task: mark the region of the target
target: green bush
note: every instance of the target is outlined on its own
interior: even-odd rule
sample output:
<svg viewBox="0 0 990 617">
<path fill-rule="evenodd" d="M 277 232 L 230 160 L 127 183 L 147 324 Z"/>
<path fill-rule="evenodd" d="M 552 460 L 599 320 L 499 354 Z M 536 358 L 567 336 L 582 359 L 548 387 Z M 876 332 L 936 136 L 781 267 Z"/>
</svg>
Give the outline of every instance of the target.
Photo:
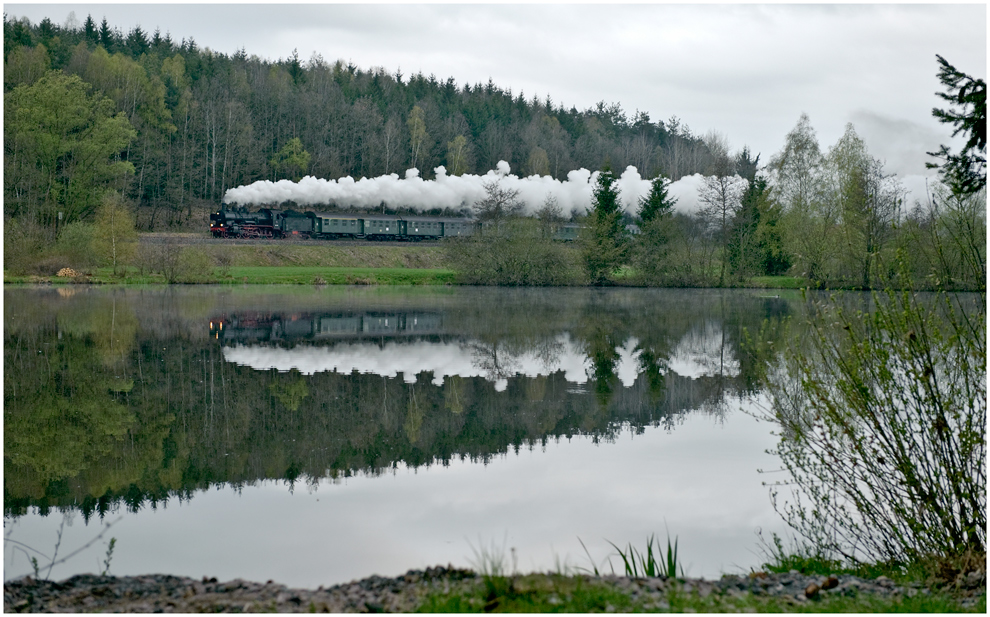
<svg viewBox="0 0 990 617">
<path fill-rule="evenodd" d="M 93 240 L 95 233 L 94 225 L 82 222 L 74 222 L 64 226 L 60 232 L 55 245 L 55 253 L 66 261 L 66 266 L 75 268 L 86 267 L 97 265 L 97 259 L 93 249 Z"/>
<path fill-rule="evenodd" d="M 498 230 L 490 229 L 482 235 L 461 239 L 452 239 L 446 242 L 446 256 L 451 268 L 457 271 L 460 282 L 471 284 L 513 286 L 550 286 L 574 284 L 578 279 L 572 248 L 562 243 L 543 237 L 535 221 L 519 219 L 508 223 Z"/>
<path fill-rule="evenodd" d="M 184 248 L 179 254 L 178 262 L 173 279 L 168 282 L 189 283 L 201 283 L 211 281 L 213 267 L 211 258 L 201 250 L 190 248 Z"/>
</svg>

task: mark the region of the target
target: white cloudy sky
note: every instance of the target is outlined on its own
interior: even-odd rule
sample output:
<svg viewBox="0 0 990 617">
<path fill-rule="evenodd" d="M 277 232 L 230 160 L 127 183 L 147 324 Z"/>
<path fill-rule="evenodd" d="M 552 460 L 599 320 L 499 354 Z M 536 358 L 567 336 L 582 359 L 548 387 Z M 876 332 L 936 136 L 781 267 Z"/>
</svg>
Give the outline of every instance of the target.
<svg viewBox="0 0 990 617">
<path fill-rule="evenodd" d="M 747 145 L 766 161 L 780 146 L 802 112 L 808 113 L 824 148 L 838 140 L 847 122 L 853 122 L 873 154 L 887 160 L 888 169 L 903 176 L 924 173 L 925 152 L 948 140 L 949 131 L 930 117 L 939 87 L 935 54 L 941 54 L 963 71 L 986 79 L 986 4 L 857 5 L 471 4 L 159 4 L 124 3 L 120 4 L 5 4 L 7 15 L 65 22 L 72 11 L 80 23 L 88 13 L 126 32 L 137 24 L 150 33 L 157 27 L 177 39 L 193 36 L 199 45 L 229 54 L 243 47 L 248 53 L 272 59 L 290 56 L 295 48 L 304 60 L 319 52 L 326 60 L 344 59 L 364 68 L 380 66 L 392 72 L 435 74 L 439 78 L 453 77 L 458 84 L 493 81 L 500 86 L 586 109 L 598 101 L 619 102 L 630 115 L 637 109 L 647 111 L 653 120 L 679 116 L 696 134 L 715 129 L 725 134 L 735 150 Z"/>
</svg>

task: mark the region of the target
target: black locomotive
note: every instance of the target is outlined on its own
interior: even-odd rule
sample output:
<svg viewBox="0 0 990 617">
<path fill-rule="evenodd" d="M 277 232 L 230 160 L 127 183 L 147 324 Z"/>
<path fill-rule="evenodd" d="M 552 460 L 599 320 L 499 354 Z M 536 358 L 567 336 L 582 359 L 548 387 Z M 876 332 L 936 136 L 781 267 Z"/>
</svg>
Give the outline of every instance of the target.
<svg viewBox="0 0 990 617">
<path fill-rule="evenodd" d="M 419 216 L 408 216 L 365 214 L 319 213 L 310 211 L 302 213 L 291 210 L 274 210 L 265 208 L 250 213 L 245 207 L 223 207 L 210 215 L 210 229 L 213 236 L 223 238 L 281 238 L 352 239 L 405 241 L 438 240 L 443 238 L 470 236 L 476 232 L 478 224 L 474 219 Z M 579 225 L 563 222 L 555 228 L 554 237 L 559 240 L 573 240 L 577 238 Z"/>
</svg>

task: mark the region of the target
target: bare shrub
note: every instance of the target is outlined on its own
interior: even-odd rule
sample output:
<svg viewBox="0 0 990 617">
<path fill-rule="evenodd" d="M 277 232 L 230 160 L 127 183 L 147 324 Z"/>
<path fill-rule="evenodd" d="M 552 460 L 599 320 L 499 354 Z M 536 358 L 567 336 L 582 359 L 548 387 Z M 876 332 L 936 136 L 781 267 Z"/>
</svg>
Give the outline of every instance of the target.
<svg viewBox="0 0 990 617">
<path fill-rule="evenodd" d="M 905 563 L 930 557 L 949 557 L 971 552 L 986 554 L 986 354 L 985 297 L 952 298 L 946 291 L 923 297 L 910 291 L 887 291 L 873 295 L 873 311 L 850 311 L 834 298 L 818 306 L 807 350 L 795 344 L 766 380 L 772 402 L 766 416 L 780 427 L 779 455 L 792 481 L 772 487 L 775 506 L 789 524 L 818 548 L 854 562 L 872 560 Z M 788 483 L 792 495 L 780 494 Z"/>
<path fill-rule="evenodd" d="M 4 268 L 16 274 L 36 273 L 34 267 L 49 240 L 47 231 L 28 216 L 5 220 L 4 229 Z M 55 271 L 46 273 L 51 274 Z"/>
<path fill-rule="evenodd" d="M 228 247 L 224 246 L 220 246 L 213 254 L 213 264 L 218 270 L 218 275 L 223 278 L 226 278 L 230 276 L 230 268 L 233 262 L 233 257 Z"/>
</svg>

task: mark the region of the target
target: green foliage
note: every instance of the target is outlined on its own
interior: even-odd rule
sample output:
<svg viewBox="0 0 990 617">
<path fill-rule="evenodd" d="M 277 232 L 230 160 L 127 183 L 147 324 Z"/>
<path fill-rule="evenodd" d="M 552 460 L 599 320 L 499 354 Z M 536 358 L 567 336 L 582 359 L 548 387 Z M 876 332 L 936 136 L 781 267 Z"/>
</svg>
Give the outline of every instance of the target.
<svg viewBox="0 0 990 617">
<path fill-rule="evenodd" d="M 903 190 L 896 181 L 884 173 L 883 163 L 869 155 L 863 141 L 859 138 L 851 124 L 847 124 L 845 132 L 838 142 L 830 149 L 827 160 L 833 181 L 831 189 L 836 211 L 839 215 L 838 234 L 846 250 L 840 252 L 837 271 L 833 273 L 834 279 L 868 289 L 872 287 L 878 262 L 888 257 L 888 243 L 893 233 Z"/>
<path fill-rule="evenodd" d="M 32 84 L 44 75 L 50 68 L 50 61 L 46 47 L 40 44 L 35 47 L 16 47 L 6 58 L 4 65 L 4 80 L 5 90 L 10 90 L 21 84 Z"/>
<path fill-rule="evenodd" d="M 779 204 L 773 200 L 763 200 L 757 199 L 757 207 L 763 206 L 759 211 L 759 223 L 756 230 L 756 244 L 759 249 L 760 259 L 758 270 L 768 276 L 780 276 L 784 274 L 790 269 L 792 262 L 792 257 L 785 249 L 782 224 L 782 210 Z"/>
<path fill-rule="evenodd" d="M 136 133 L 125 158 L 137 171 L 133 178 L 114 186 L 134 208 L 138 226 L 151 229 L 187 225 L 202 226 L 199 216 L 215 207 L 228 187 L 274 177 L 369 177 L 415 167 L 427 178 L 438 165 L 447 164 L 449 174 L 484 173 L 505 159 L 514 170 L 534 171 L 561 179 L 573 168 L 598 169 L 609 159 L 619 168 L 638 163 L 644 176 L 653 177 L 661 168 L 674 179 L 705 170 L 708 146 L 677 119 L 653 122 L 645 112 L 629 119 L 619 105 L 599 105 L 580 112 L 546 100 L 527 100 L 495 84 L 458 84 L 419 73 L 410 76 L 315 58 L 303 63 L 294 51 L 291 58 L 269 62 L 243 50 L 230 56 L 199 48 L 192 37 L 177 32 L 175 40 L 151 28 L 131 27 L 122 31 L 107 22 L 88 19 L 76 28 L 50 23 L 36 24 L 8 17 L 4 20 L 5 82 L 7 89 L 34 84 L 45 69 L 79 77 L 129 121 Z M 306 172 L 298 160 L 278 171 L 280 151 L 296 137 L 311 156 Z M 5 184 L 20 186 L 34 182 L 29 169 L 6 155 Z M 637 138 L 657 154 L 641 161 L 624 145 Z M 19 190 L 12 193 L 30 209 L 42 202 L 38 195 Z M 13 203 L 10 191 L 4 197 L 9 211 Z"/>
<path fill-rule="evenodd" d="M 55 227 L 58 212 L 64 212 L 63 222 L 68 223 L 84 218 L 98 207 L 111 182 L 118 181 L 134 170 L 132 163 L 119 160 L 118 156 L 136 134 L 123 114 L 114 114 L 113 102 L 99 94 L 89 95 L 87 85 L 77 76 L 51 71 L 32 85 L 20 85 L 5 95 L 4 125 L 5 129 L 5 214 L 9 216 L 30 215 L 44 226 Z"/>
<path fill-rule="evenodd" d="M 752 180 L 742 198 L 740 209 L 730 226 L 727 253 L 728 265 L 732 274 L 740 279 L 750 276 L 774 276 L 782 274 L 790 267 L 790 257 L 784 249 L 781 227 L 781 208 L 773 198 L 767 178 L 761 175 Z"/>
<path fill-rule="evenodd" d="M 610 165 L 606 164 L 599 173 L 593 190 L 592 203 L 592 209 L 590 215 L 602 219 L 607 219 L 612 215 L 620 212 L 619 194 L 615 184 L 616 179 Z"/>
<path fill-rule="evenodd" d="M 286 409 L 293 412 L 297 411 L 303 400 L 309 395 L 309 391 L 305 381 L 297 371 L 293 371 L 287 376 L 279 376 L 279 379 L 270 385 L 269 389 L 273 397 L 279 401 Z M 292 381 L 288 381 L 291 377 Z"/>
<path fill-rule="evenodd" d="M 853 563 L 878 560 L 903 564 L 932 555 L 950 556 L 969 551 L 984 552 L 986 543 L 986 385 L 985 300 L 955 299 L 943 291 L 926 298 L 907 290 L 873 294 L 873 310 L 851 312 L 835 299 L 818 307 L 809 344 L 793 344 L 784 364 L 766 380 L 772 403 L 767 416 L 782 428 L 777 451 L 794 484 L 793 500 L 780 501 L 779 486 L 773 492 L 775 504 L 792 527 L 823 554 L 840 554 Z M 835 324 L 843 326 L 837 335 Z"/>
<path fill-rule="evenodd" d="M 189 247 L 181 249 L 179 256 L 177 266 L 173 275 L 174 280 L 168 282 L 189 283 L 200 283 L 207 282 L 212 279 L 212 271 L 213 267 L 209 256 L 202 251 Z"/>
<path fill-rule="evenodd" d="M 55 247 L 55 253 L 66 260 L 66 265 L 75 269 L 82 267 L 97 265 L 99 260 L 93 246 L 93 241 L 96 236 L 96 229 L 93 224 L 79 221 L 64 226 L 60 229 Z"/>
<path fill-rule="evenodd" d="M 955 109 L 946 110 L 934 108 L 932 114 L 939 122 L 954 125 L 953 137 L 962 132 L 966 138 L 966 143 L 958 154 L 952 154 L 947 146 L 943 145 L 938 152 L 927 154 L 946 161 L 941 165 L 928 163 L 926 167 L 939 169 L 943 179 L 958 194 L 970 194 L 978 192 L 986 187 L 986 165 L 985 156 L 987 136 L 986 130 L 986 83 L 959 71 L 941 56 L 936 55 L 940 68 L 938 76 L 946 91 L 937 93 L 939 97 L 953 105 Z"/>
<path fill-rule="evenodd" d="M 277 267 L 231 267 L 229 271 L 229 282 L 235 283 L 264 284 L 296 284 L 307 285 L 312 284 L 315 276 L 320 276 L 329 285 L 448 285 L 454 282 L 455 274 L 452 270 L 438 269 L 391 268 L 312 267 L 275 266 Z"/>
<path fill-rule="evenodd" d="M 985 597 L 981 597 L 972 608 L 964 608 L 957 597 L 945 592 L 921 593 L 908 597 L 902 594 L 889 595 L 867 594 L 825 596 L 812 601 L 800 602 L 790 597 L 767 594 L 726 594 L 714 593 L 702 596 L 697 591 L 689 592 L 676 585 L 671 587 L 655 602 L 645 599 L 634 584 L 632 590 L 581 576 L 569 576 L 532 574 L 501 579 L 494 591 L 487 584 L 470 579 L 445 582 L 443 592 L 438 589 L 429 592 L 415 611 L 422 613 L 479 613 L 483 612 L 536 613 L 664 612 L 681 613 L 887 613 L 895 612 L 910 613 L 985 612 Z"/>
<path fill-rule="evenodd" d="M 129 208 L 117 194 L 106 194 L 96 214 L 92 244 L 93 249 L 97 257 L 104 263 L 100 265 L 110 265 L 116 274 L 120 267 L 133 262 L 137 251 L 137 233 L 134 226 L 134 220 Z"/>
<path fill-rule="evenodd" d="M 500 546 L 493 542 L 487 546 L 480 540 L 477 548 L 470 544 L 474 557 L 471 563 L 473 570 L 480 574 L 486 579 L 503 579 L 508 576 L 515 574 L 515 563 L 511 568 L 506 562 L 506 552 L 505 542 Z M 515 549 L 511 549 L 514 555 Z"/>
<path fill-rule="evenodd" d="M 310 153 L 306 151 L 299 137 L 293 137 L 283 147 L 271 160 L 271 164 L 276 173 L 277 177 L 298 181 L 308 172 L 311 159 Z"/>
<path fill-rule="evenodd" d="M 457 135 L 452 141 L 448 142 L 447 157 L 447 163 L 448 167 L 447 171 L 450 175 L 459 176 L 464 174 L 468 167 L 467 163 L 468 151 L 467 140 L 464 135 Z"/>
</svg>

